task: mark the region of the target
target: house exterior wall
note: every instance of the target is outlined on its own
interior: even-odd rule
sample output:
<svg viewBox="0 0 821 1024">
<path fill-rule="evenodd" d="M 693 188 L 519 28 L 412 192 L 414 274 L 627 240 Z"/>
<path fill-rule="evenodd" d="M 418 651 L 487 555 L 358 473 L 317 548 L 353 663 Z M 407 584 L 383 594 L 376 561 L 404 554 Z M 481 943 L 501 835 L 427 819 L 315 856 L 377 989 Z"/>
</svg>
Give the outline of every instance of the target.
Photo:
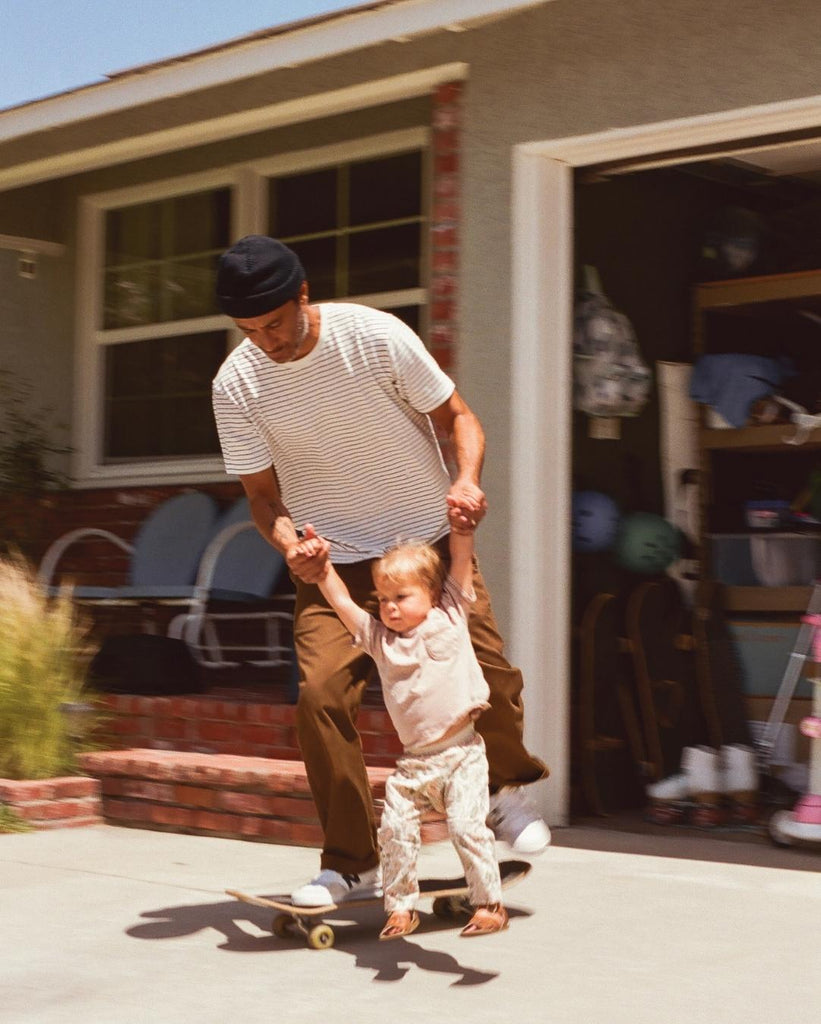
<svg viewBox="0 0 821 1024">
<path fill-rule="evenodd" d="M 559 0 L 462 33 L 442 33 L 381 46 L 151 104 L 0 147 L 0 167 L 82 144 L 131 136 L 454 61 L 464 61 L 471 69 L 461 91 L 462 135 L 457 174 L 450 179 L 461 214 L 460 237 L 451 236 L 448 276 L 458 282 L 458 299 L 450 315 L 459 324 L 457 377 L 460 389 L 485 423 L 489 445 L 485 482 L 493 513 L 480 537 L 480 552 L 504 630 L 508 617 L 509 512 L 510 410 L 510 296 L 511 148 L 517 144 L 797 98 L 821 92 L 821 75 L 817 40 L 821 37 L 821 6 L 814 0 L 787 0 L 777 5 L 755 0 Z M 0 195 L 0 232 L 42 235 L 72 245 L 77 198 L 82 194 L 219 166 L 333 140 L 417 123 L 428 101 L 421 99 L 278 129 L 79 175 L 57 183 Z M 61 371 L 66 369 L 73 297 L 65 285 L 72 272 L 69 256 L 62 262 L 54 356 Z M 45 225 L 38 194 L 57 207 L 53 222 Z M 0 333 L 0 354 L 9 346 L 9 334 Z M 17 225 L 6 228 L 6 215 Z"/>
<path fill-rule="evenodd" d="M 0 370 L 9 370 L 17 382 L 34 385 L 36 408 L 47 410 L 47 426 L 56 443 L 67 444 L 71 412 L 71 388 L 66 384 L 72 380 L 73 310 L 73 252 L 68 248 L 63 256 L 38 256 L 34 278 L 21 277 L 18 268 L 20 255 L 14 250 L 0 248 Z M 63 200 L 62 183 L 49 183 L 0 194 L 0 234 L 63 243 L 68 236 L 72 207 Z M 67 459 L 55 459 L 57 466 L 64 472 L 67 468 Z"/>
</svg>

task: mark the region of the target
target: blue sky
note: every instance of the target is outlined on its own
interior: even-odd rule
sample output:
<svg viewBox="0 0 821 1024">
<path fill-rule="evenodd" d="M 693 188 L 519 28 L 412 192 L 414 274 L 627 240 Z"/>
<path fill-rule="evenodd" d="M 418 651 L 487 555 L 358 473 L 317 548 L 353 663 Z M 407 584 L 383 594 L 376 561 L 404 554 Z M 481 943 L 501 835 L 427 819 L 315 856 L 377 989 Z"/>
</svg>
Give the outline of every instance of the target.
<svg viewBox="0 0 821 1024">
<path fill-rule="evenodd" d="M 0 110 L 104 80 L 106 74 L 216 44 L 256 30 L 358 5 L 364 0 L 174 0 L 3 0 L 0 36 Z"/>
</svg>

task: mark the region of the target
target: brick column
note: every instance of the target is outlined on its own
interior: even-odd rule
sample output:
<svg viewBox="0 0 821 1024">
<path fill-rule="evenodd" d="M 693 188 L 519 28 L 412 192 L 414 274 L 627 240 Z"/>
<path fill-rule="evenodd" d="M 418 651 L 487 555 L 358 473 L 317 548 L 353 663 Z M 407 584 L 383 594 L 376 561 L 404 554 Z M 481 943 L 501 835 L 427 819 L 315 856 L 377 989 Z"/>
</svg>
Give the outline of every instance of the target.
<svg viewBox="0 0 821 1024">
<path fill-rule="evenodd" d="M 429 347 L 440 366 L 458 381 L 458 298 L 460 181 L 461 101 L 464 83 L 457 81 L 438 86 L 433 97 L 432 124 L 432 184 L 430 276 Z M 453 469 L 452 454 L 447 443 L 442 442 L 443 451 L 447 464 Z"/>
</svg>

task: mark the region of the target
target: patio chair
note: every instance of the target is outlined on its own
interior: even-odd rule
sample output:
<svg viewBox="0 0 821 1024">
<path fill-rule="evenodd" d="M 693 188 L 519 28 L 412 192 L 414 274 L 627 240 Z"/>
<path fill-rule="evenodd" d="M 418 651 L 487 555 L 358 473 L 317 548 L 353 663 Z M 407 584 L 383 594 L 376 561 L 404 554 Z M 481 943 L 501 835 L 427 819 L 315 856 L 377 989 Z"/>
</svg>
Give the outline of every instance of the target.
<svg viewBox="0 0 821 1024">
<path fill-rule="evenodd" d="M 201 557 L 218 524 L 218 506 L 212 497 L 201 492 L 187 492 L 169 498 L 151 512 L 138 530 L 132 544 L 108 530 L 96 528 L 80 528 L 69 532 L 54 541 L 45 553 L 38 571 L 39 584 L 51 594 L 58 589 L 55 582 L 58 566 L 66 551 L 74 545 L 95 538 L 105 540 L 129 555 L 128 582 L 120 586 L 76 586 L 72 592 L 76 600 L 98 604 L 138 604 L 144 602 L 171 603 L 188 599 L 192 596 Z"/>
<path fill-rule="evenodd" d="M 247 499 L 241 498 L 221 518 L 221 528 L 209 544 L 202 557 L 192 598 L 187 611 L 176 616 L 169 625 L 168 636 L 185 641 L 201 666 L 214 669 L 233 668 L 243 664 L 259 667 L 293 666 L 294 658 L 290 638 L 294 599 L 292 593 L 274 594 L 285 570 L 285 562 L 281 555 L 261 537 L 251 519 Z M 248 637 L 249 629 L 258 624 L 258 636 Z"/>
</svg>

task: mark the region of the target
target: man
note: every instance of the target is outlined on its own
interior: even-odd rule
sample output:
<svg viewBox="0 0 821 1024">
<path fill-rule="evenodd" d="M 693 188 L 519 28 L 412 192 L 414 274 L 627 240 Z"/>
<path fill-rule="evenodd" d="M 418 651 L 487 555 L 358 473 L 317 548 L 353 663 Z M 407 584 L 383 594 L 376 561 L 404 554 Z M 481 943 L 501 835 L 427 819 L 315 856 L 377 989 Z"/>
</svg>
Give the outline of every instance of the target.
<svg viewBox="0 0 821 1024">
<path fill-rule="evenodd" d="M 380 886 L 374 813 L 355 718 L 373 666 L 369 658 L 351 645 L 349 634 L 321 594 L 317 584 L 325 569 L 325 558 L 300 555 L 298 525 L 310 522 L 330 544 L 330 557 L 356 602 L 370 611 L 377 609 L 370 564 L 400 539 L 418 538 L 434 543 L 447 561 L 449 521 L 461 529 L 474 529 L 487 510 L 480 482 L 485 438 L 479 421 L 411 329 L 389 314 L 347 302 L 310 306 L 305 273 L 294 251 L 266 236 L 246 236 L 221 256 L 216 287 L 219 306 L 246 336 L 226 360 L 213 383 L 214 409 L 227 472 L 239 475 L 259 532 L 282 553 L 296 585 L 295 642 L 301 678 L 296 727 L 311 789 L 325 835 L 320 875 L 292 895 L 301 905 L 319 905 L 376 892 Z M 491 794 L 490 826 L 519 853 L 541 852 L 550 842 L 550 833 L 519 787 L 547 776 L 547 767 L 527 752 L 522 743 L 521 674 L 506 661 L 486 589 L 477 566 L 474 581 L 477 600 L 470 619 L 471 639 L 491 691 L 490 706 L 476 725 L 488 748 Z M 449 480 L 436 438 L 435 427 L 453 441 L 457 478 Z"/>
</svg>

